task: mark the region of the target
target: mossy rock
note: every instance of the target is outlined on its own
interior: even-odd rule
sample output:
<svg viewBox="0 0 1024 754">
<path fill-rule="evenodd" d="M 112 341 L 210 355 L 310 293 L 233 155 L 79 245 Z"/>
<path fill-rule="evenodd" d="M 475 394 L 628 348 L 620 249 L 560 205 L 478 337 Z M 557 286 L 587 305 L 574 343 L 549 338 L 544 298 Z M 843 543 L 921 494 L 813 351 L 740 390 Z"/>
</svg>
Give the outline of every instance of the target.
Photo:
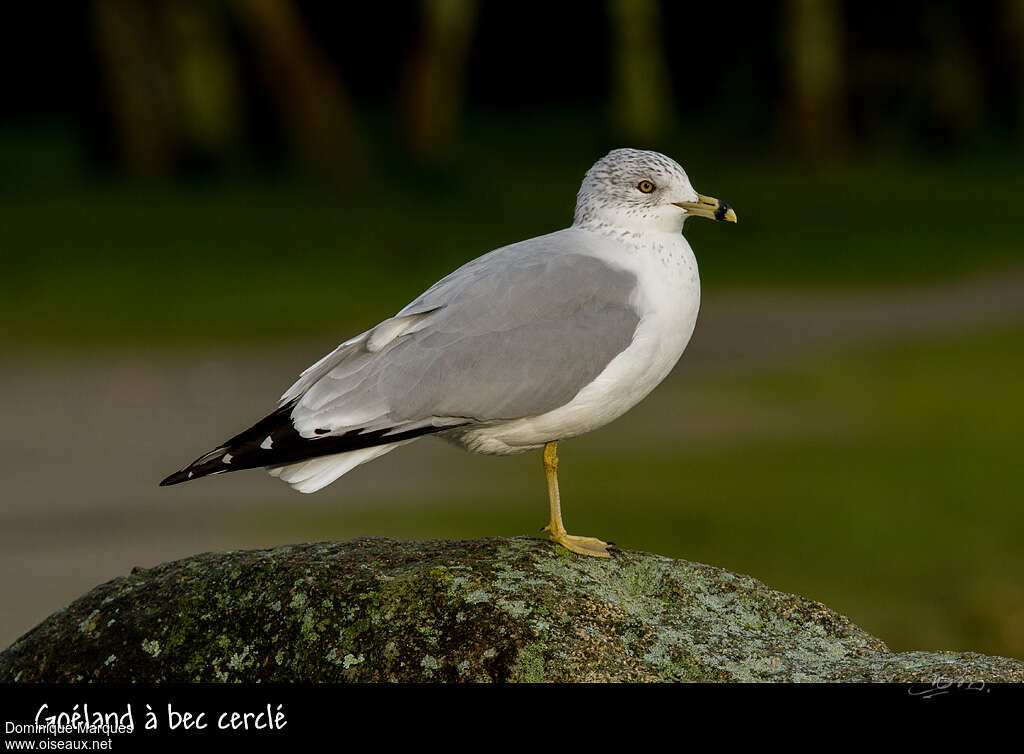
<svg viewBox="0 0 1024 754">
<path fill-rule="evenodd" d="M 529 538 L 423 542 L 365 538 L 349 542 L 304 544 L 265 550 L 202 554 L 111 580 L 60 610 L 0 654 L 0 682 L 377 681 L 883 681 L 930 682 L 940 677 L 957 681 L 1024 681 L 1024 662 L 953 651 L 892 653 L 883 643 L 819 602 L 772 590 L 755 579 L 710 566 L 640 552 L 618 551 L 612 561 L 574 556 L 548 542 Z"/>
</svg>

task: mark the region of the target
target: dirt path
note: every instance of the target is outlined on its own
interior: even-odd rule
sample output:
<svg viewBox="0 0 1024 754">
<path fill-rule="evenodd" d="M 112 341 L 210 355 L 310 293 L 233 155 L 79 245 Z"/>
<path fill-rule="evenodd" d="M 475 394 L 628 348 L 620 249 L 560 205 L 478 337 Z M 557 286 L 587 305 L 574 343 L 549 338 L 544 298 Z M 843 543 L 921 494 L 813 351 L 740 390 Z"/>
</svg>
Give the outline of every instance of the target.
<svg viewBox="0 0 1024 754">
<path fill-rule="evenodd" d="M 345 478 L 342 488 L 305 498 L 259 473 L 231 475 L 164 490 L 156 487 L 157 480 L 266 411 L 298 372 L 335 344 L 326 342 L 282 348 L 187 351 L 18 353 L 0 369 L 0 393 L 6 425 L 0 439 L 4 494 L 0 512 L 0 648 L 85 589 L 139 565 L 148 565 L 198 552 L 279 544 L 274 535 L 247 535 L 243 518 L 263 508 L 277 511 L 346 505 L 372 506 L 440 497 L 453 489 L 472 489 L 494 475 L 491 459 L 462 457 L 442 443 L 419 442 L 387 458 L 386 465 L 368 465 Z M 1024 320 L 1024 267 L 985 278 L 923 286 L 824 293 L 719 293 L 706 284 L 703 310 L 692 344 L 669 382 L 675 386 L 693 375 L 744 372 L 787 365 L 796 360 L 880 344 L 948 336 Z M 714 432 L 714 416 L 676 430 L 682 441 L 699 441 L 702 433 Z M 654 392 L 643 407 L 672 399 L 673 389 Z M 510 475 L 534 462 L 530 460 L 505 461 Z M 658 414 L 645 411 L 643 421 Z"/>
<path fill-rule="evenodd" d="M 789 362 L 795 357 L 921 338 L 944 338 L 1003 323 L 1018 322 L 1024 319 L 1024 266 L 991 275 L 962 281 L 913 286 L 863 289 L 835 292 L 809 293 L 770 292 L 715 294 L 707 291 L 696 333 L 683 359 L 698 369 L 727 365 L 744 368 Z"/>
</svg>

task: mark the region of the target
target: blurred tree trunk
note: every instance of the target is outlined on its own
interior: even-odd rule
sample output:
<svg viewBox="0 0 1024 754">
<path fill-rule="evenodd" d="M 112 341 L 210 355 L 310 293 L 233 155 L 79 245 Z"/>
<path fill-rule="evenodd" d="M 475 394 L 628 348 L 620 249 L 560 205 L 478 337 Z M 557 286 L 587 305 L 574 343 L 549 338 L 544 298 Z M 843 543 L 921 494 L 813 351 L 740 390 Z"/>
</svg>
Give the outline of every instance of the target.
<svg viewBox="0 0 1024 754">
<path fill-rule="evenodd" d="M 1005 20 L 1014 49 L 1014 57 L 1013 62 L 1017 67 L 1016 73 L 1015 90 L 1017 101 L 1017 125 L 1022 144 L 1024 144 L 1024 0 L 1006 0 L 1005 7 Z"/>
<path fill-rule="evenodd" d="M 970 40 L 965 35 L 956 12 L 938 4 L 925 6 L 923 26 L 931 42 L 931 54 L 928 68 L 929 118 L 927 133 L 936 146 L 947 146 L 960 142 L 980 125 L 984 114 L 982 91 L 982 73 Z"/>
<path fill-rule="evenodd" d="M 841 9 L 838 0 L 786 0 L 783 12 L 783 29 L 785 69 L 787 88 L 786 111 L 782 120 L 787 139 L 800 155 L 814 159 L 843 152 L 848 141 L 842 44 L 843 28 Z"/>
<path fill-rule="evenodd" d="M 196 0 L 94 0 L 92 7 L 92 29 L 109 102 L 119 160 L 127 173 L 136 177 L 159 178 L 171 174 L 188 156 L 198 153 L 206 160 L 218 160 L 235 149 L 238 137 L 239 94 L 237 76 L 219 7 Z"/>
<path fill-rule="evenodd" d="M 660 34 L 659 10 L 655 0 L 610 0 L 608 5 L 613 36 L 613 91 L 614 125 L 622 136 L 637 145 L 653 146 L 663 137 L 673 121 L 673 100 L 664 50 Z"/>
<path fill-rule="evenodd" d="M 419 37 L 411 57 L 399 103 L 403 125 L 403 134 L 408 148 L 412 154 L 421 159 L 431 161 L 439 159 L 449 152 L 454 142 L 463 98 L 466 62 L 473 33 L 476 10 L 476 0 L 420 0 L 421 24 Z"/>
<path fill-rule="evenodd" d="M 237 151 L 240 135 L 241 94 L 234 53 L 229 44 L 221 5 L 199 0 L 170 0 L 162 3 L 162 19 L 172 64 L 179 118 L 183 135 L 192 150 L 196 151 L 205 159 L 219 160 Z"/>
<path fill-rule="evenodd" d="M 258 51 L 266 83 L 279 115 L 301 156 L 318 171 L 333 179 L 348 178 L 356 167 L 354 134 L 348 97 L 338 73 L 310 36 L 293 4 L 285 0 L 234 0 L 234 6 Z"/>
<path fill-rule="evenodd" d="M 122 166 L 128 173 L 137 177 L 156 178 L 166 176 L 173 169 L 180 147 L 172 90 L 173 85 L 163 57 L 153 53 L 161 48 L 159 23 L 150 4 L 135 0 L 94 0 L 91 7 L 92 33 L 102 72 L 116 139 L 115 148 Z"/>
</svg>

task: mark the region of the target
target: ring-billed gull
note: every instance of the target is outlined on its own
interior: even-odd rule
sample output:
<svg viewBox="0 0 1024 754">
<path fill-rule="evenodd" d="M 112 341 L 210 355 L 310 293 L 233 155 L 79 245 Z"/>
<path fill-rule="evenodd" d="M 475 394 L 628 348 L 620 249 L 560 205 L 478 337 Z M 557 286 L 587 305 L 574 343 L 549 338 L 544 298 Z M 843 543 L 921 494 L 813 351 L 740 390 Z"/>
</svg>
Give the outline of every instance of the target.
<svg viewBox="0 0 1024 754">
<path fill-rule="evenodd" d="M 568 535 L 562 521 L 557 479 L 557 442 L 600 428 L 633 407 L 667 376 L 684 351 L 695 326 L 700 300 L 697 261 L 681 230 L 690 215 L 736 223 L 736 213 L 725 203 L 696 193 L 681 165 L 660 153 L 617 148 L 595 163 L 583 178 L 571 227 L 491 251 L 443 278 L 396 315 L 346 342 L 303 372 L 282 397 L 277 410 L 160 483 L 170 485 L 212 474 L 262 467 L 300 492 L 310 493 L 325 487 L 353 468 L 423 436 L 434 434 L 475 453 L 512 454 L 542 447 L 550 504 L 549 538 L 576 553 L 609 558 L 608 544 L 594 538 Z"/>
</svg>

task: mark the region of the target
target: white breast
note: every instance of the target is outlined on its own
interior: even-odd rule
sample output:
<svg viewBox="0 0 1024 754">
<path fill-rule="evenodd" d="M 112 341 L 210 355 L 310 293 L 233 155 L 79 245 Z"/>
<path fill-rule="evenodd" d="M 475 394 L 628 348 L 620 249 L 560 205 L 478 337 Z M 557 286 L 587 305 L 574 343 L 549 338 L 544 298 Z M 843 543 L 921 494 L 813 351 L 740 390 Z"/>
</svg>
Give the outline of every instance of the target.
<svg viewBox="0 0 1024 754">
<path fill-rule="evenodd" d="M 700 302 L 699 279 L 696 260 L 686 239 L 679 233 L 649 233 L 641 235 L 625 234 L 600 245 L 599 255 L 610 263 L 636 273 L 638 281 L 636 306 L 642 317 L 631 345 L 611 361 L 592 383 L 584 388 L 566 405 L 542 415 L 455 431 L 447 438 L 471 451 L 494 454 L 516 453 L 538 447 L 550 441 L 570 438 L 596 429 L 620 416 L 639 402 L 667 376 L 682 354 L 694 330 Z"/>
</svg>

